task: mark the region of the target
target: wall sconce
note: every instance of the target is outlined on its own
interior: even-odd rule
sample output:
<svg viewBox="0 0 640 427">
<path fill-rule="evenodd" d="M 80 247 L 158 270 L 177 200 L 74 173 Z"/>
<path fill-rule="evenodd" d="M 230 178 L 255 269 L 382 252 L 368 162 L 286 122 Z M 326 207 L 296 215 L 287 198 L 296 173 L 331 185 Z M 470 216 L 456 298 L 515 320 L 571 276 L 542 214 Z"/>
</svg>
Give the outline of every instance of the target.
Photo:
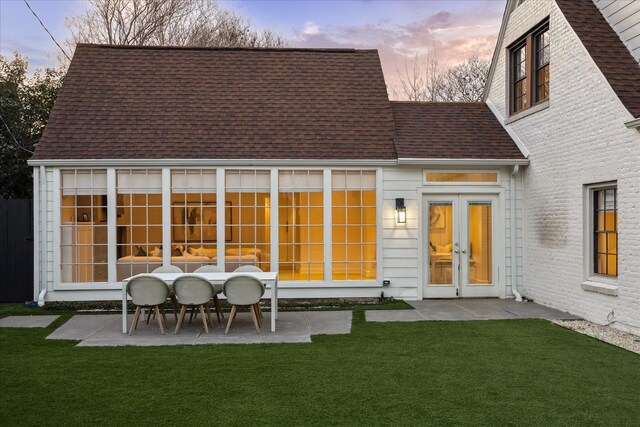
<svg viewBox="0 0 640 427">
<path fill-rule="evenodd" d="M 404 198 L 396 198 L 397 223 L 402 224 L 406 223 L 406 210 L 404 202 Z"/>
</svg>

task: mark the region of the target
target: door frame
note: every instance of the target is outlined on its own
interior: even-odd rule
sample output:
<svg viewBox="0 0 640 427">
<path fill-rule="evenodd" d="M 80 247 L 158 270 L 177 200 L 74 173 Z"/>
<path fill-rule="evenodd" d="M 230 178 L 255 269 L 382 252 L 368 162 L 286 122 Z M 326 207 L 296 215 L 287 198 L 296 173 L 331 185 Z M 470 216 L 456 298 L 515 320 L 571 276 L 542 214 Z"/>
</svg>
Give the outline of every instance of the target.
<svg viewBox="0 0 640 427">
<path fill-rule="evenodd" d="M 421 187 L 417 189 L 418 209 L 418 271 L 417 296 L 420 301 L 424 298 L 425 281 L 427 277 L 425 270 L 425 252 L 424 247 L 425 237 L 428 232 L 424 224 L 426 214 L 423 210 L 425 198 L 431 195 L 474 195 L 497 196 L 497 204 L 494 215 L 495 229 L 494 255 L 496 268 L 495 275 L 495 285 L 498 291 L 498 298 L 502 299 L 506 298 L 506 210 L 506 189 L 500 185 L 490 186 L 486 185 L 454 185 Z M 496 226 L 501 224 L 505 226 Z"/>
</svg>

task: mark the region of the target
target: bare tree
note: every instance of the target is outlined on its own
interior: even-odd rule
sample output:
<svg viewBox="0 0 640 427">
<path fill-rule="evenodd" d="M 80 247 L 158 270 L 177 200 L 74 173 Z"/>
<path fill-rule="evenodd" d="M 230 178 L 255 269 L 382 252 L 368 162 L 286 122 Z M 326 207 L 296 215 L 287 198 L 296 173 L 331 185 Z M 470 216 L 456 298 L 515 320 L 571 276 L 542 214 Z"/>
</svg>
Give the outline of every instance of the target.
<svg viewBox="0 0 640 427">
<path fill-rule="evenodd" d="M 473 102 L 481 100 L 488 73 L 490 62 L 475 55 L 471 56 L 461 63 L 448 69 L 441 67 L 438 62 L 435 49 L 432 54 L 425 57 L 415 55 L 412 60 L 406 60 L 404 70 L 398 71 L 400 77 L 401 89 L 392 88 L 393 98 L 414 101 L 426 101 L 437 102 L 450 101 Z"/>
<path fill-rule="evenodd" d="M 270 30 L 259 32 L 252 28 L 250 21 L 221 7 L 217 0 L 89 0 L 89 8 L 84 12 L 66 19 L 66 24 L 72 34 L 67 44 L 73 49 L 78 42 L 126 45 L 166 45 L 208 47 L 284 47 L 288 44 L 283 37 Z"/>
</svg>

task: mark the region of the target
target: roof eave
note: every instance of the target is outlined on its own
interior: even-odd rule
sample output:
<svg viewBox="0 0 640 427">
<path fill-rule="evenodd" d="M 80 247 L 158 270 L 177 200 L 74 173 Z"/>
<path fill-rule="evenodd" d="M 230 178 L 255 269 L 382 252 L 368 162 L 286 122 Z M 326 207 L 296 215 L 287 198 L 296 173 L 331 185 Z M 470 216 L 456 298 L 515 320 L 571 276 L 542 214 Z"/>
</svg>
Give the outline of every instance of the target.
<svg viewBox="0 0 640 427">
<path fill-rule="evenodd" d="M 28 161 L 28 166 L 73 167 L 127 167 L 194 166 L 210 167 L 221 166 L 295 166 L 386 166 L 399 164 L 397 159 L 33 159 Z"/>
<path fill-rule="evenodd" d="M 453 158 L 402 158 L 401 156 L 398 160 L 398 165 L 450 166 L 500 166 L 529 165 L 529 160 L 524 158 L 516 159 L 485 159 Z"/>
<path fill-rule="evenodd" d="M 632 129 L 636 129 L 640 130 L 640 117 L 624 123 L 627 128 Z"/>
</svg>

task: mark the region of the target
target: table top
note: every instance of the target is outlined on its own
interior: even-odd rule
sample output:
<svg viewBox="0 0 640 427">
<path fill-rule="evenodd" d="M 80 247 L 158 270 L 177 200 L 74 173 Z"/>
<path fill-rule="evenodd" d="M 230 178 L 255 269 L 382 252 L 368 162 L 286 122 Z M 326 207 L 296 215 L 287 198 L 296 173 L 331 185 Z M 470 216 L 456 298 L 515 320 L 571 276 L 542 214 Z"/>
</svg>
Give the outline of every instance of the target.
<svg viewBox="0 0 640 427">
<path fill-rule="evenodd" d="M 143 275 L 152 275 L 166 282 L 171 283 L 179 277 L 186 275 L 194 275 L 199 276 L 212 283 L 222 283 L 231 277 L 242 275 L 247 275 L 252 276 L 262 282 L 269 284 L 277 282 L 277 272 L 203 272 L 201 273 L 147 273 Z M 137 276 L 133 276 L 123 280 L 123 286 L 131 279 Z"/>
</svg>

